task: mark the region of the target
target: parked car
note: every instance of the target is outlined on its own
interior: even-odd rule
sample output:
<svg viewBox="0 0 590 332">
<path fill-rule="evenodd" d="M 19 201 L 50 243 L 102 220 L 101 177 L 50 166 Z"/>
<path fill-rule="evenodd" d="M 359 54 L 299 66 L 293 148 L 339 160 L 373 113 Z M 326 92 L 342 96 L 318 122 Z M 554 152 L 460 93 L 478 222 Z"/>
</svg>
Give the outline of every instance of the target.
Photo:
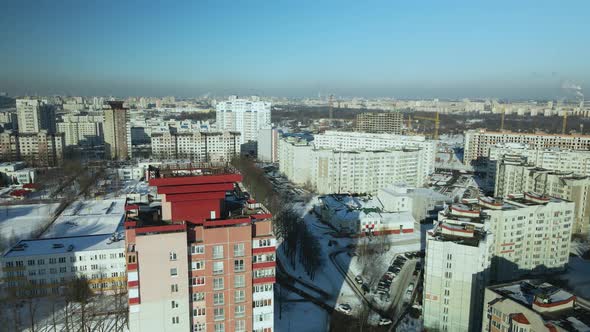
<svg viewBox="0 0 590 332">
<path fill-rule="evenodd" d="M 361 275 L 357 275 L 355 278 L 355 281 L 359 284 L 363 284 L 363 279 Z"/>
<path fill-rule="evenodd" d="M 382 326 L 387 325 L 388 325 L 392 324 L 392 320 L 390 319 L 385 318 L 381 318 L 379 321 L 378 325 Z"/>
<path fill-rule="evenodd" d="M 361 285 L 361 289 L 362 289 L 364 293 L 369 293 L 370 291 L 370 289 L 368 285 L 364 283 Z"/>
<path fill-rule="evenodd" d="M 412 292 L 413 292 L 414 288 L 414 284 L 412 283 L 410 283 L 407 288 L 407 291 Z"/>
<path fill-rule="evenodd" d="M 336 310 L 347 315 L 351 315 L 352 311 L 352 309 L 350 305 L 346 303 L 342 303 L 344 304 L 339 304 L 336 308 Z"/>
</svg>

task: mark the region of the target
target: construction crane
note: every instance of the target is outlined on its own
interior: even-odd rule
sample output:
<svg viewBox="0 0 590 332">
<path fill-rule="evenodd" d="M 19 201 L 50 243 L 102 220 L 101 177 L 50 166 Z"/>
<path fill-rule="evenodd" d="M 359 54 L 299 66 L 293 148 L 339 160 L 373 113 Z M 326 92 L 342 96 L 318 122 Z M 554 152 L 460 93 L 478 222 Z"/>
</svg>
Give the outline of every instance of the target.
<svg viewBox="0 0 590 332">
<path fill-rule="evenodd" d="M 433 137 L 433 139 L 437 140 L 438 139 L 440 124 L 440 119 L 438 110 L 435 114 L 435 117 L 428 117 L 418 116 L 414 116 L 414 119 L 425 120 L 430 121 L 434 121 L 435 125 Z"/>
</svg>

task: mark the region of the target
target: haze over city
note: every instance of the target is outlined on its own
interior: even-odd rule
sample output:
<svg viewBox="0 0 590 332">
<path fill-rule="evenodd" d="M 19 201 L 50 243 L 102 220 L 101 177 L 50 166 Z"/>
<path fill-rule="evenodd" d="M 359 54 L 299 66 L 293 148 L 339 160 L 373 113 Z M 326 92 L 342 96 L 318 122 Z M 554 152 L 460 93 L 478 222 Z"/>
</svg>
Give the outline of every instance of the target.
<svg viewBox="0 0 590 332">
<path fill-rule="evenodd" d="M 488 3 L 424 1 L 415 2 L 301 1 L 182 1 L 150 3 L 139 1 L 111 1 L 91 2 L 69 1 L 11 1 L 3 4 L 0 25 L 0 89 L 12 95 L 164 95 L 187 96 L 240 94 L 297 97 L 332 93 L 343 96 L 414 98 L 440 98 L 487 97 L 525 99 L 546 99 L 568 97 L 562 88 L 564 81 L 586 86 L 590 81 L 590 45 L 585 41 L 588 37 L 590 4 L 586 1 L 496 1 Z"/>
</svg>

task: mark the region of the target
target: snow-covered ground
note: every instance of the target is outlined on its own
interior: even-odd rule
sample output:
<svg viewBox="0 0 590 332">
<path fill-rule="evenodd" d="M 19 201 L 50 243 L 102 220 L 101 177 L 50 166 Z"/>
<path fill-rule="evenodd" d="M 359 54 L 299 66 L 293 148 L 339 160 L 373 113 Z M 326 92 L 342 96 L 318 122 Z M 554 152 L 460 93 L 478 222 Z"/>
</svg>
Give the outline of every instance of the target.
<svg viewBox="0 0 590 332">
<path fill-rule="evenodd" d="M 423 331 L 423 321 L 420 319 L 416 319 L 412 318 L 408 315 L 402 319 L 402 320 L 400 324 L 397 326 L 396 331 L 403 332 L 416 332 Z"/>
<path fill-rule="evenodd" d="M 567 288 L 574 292 L 576 295 L 586 299 L 590 299 L 590 260 L 586 260 L 578 256 L 570 257 L 569 262 L 568 269 L 566 273 L 557 277 L 567 283 Z"/>
<path fill-rule="evenodd" d="M 296 294 L 283 290 L 282 295 L 284 299 L 280 302 L 275 300 L 275 307 L 274 311 L 275 315 L 274 326 L 276 332 L 306 332 L 327 331 L 329 322 L 329 314 L 314 304 L 309 302 L 301 301 L 302 299 Z"/>
<path fill-rule="evenodd" d="M 57 203 L 51 204 L 38 204 L 16 205 L 0 206 L 0 235 L 6 238 L 11 238 L 13 237 L 18 240 L 29 238 L 32 231 L 44 223 L 50 220 L 54 211 L 56 210 L 59 204 Z"/>
</svg>

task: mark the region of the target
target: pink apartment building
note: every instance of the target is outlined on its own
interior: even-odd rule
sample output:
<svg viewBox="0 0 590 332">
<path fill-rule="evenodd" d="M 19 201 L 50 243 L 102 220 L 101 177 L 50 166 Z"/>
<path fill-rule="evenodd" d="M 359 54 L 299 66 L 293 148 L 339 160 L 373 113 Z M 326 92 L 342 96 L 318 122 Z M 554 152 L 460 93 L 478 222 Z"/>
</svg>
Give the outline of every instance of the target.
<svg viewBox="0 0 590 332">
<path fill-rule="evenodd" d="M 178 172 L 165 175 L 155 172 L 149 182 L 151 186 L 156 186 L 162 202 L 161 215 L 154 218 L 140 217 L 139 205 L 127 205 L 126 236 L 130 331 L 208 331 L 221 332 L 244 331 L 273 332 L 273 317 L 275 270 L 275 240 L 272 229 L 272 216 L 266 208 L 249 197 L 241 184 L 241 175 L 229 169 L 200 169 L 197 175 L 178 176 Z"/>
</svg>

